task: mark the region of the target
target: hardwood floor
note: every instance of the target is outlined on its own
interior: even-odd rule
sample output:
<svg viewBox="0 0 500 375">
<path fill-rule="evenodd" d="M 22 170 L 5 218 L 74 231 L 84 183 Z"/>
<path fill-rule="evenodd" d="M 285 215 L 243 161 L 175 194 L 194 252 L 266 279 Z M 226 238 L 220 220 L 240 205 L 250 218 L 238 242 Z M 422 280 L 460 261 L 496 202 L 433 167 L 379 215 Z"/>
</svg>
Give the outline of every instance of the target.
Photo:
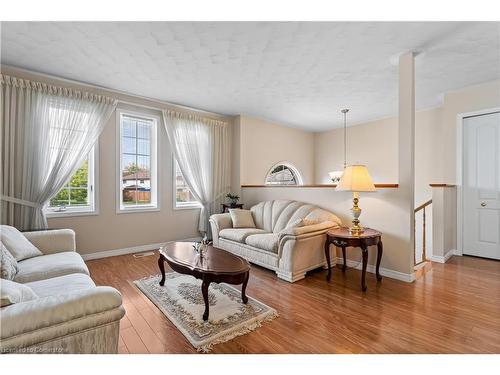
<svg viewBox="0 0 500 375">
<path fill-rule="evenodd" d="M 312 272 L 303 280 L 292 284 L 279 280 L 273 272 L 253 265 L 247 290 L 247 294 L 277 309 L 281 316 L 250 333 L 214 347 L 212 353 L 500 353 L 500 262 L 470 257 L 454 257 L 445 264 L 433 264 L 432 270 L 412 284 L 385 278 L 378 285 L 373 274 L 367 274 L 368 292 L 360 292 L 360 271 L 349 269 L 344 275 L 338 267 L 334 269 L 331 283 L 326 283 L 324 270 Z M 191 345 L 167 318 L 132 284 L 133 280 L 159 273 L 157 251 L 154 256 L 139 258 L 127 255 L 86 262 L 97 285 L 110 285 L 122 291 L 126 315 L 121 322 L 119 353 L 196 353 Z"/>
</svg>

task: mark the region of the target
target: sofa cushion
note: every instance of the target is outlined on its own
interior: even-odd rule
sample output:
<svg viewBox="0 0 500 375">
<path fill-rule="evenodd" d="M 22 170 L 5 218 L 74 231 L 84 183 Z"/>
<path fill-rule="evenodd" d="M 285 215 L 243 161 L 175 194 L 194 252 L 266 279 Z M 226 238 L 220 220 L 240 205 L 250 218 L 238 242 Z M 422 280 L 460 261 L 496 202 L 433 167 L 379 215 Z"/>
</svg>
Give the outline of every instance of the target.
<svg viewBox="0 0 500 375">
<path fill-rule="evenodd" d="M 1 225 L 0 228 L 1 240 L 5 247 L 7 248 L 17 261 L 19 261 L 30 258 L 42 255 L 42 252 L 38 249 L 17 229 L 11 226 L 5 225 Z"/>
<path fill-rule="evenodd" d="M 75 273 L 67 275 L 31 282 L 24 284 L 32 289 L 38 297 L 44 297 L 58 295 L 90 289 L 96 286 L 92 279 L 88 275 Z"/>
<path fill-rule="evenodd" d="M 249 228 L 227 228 L 219 232 L 219 236 L 226 239 L 242 243 L 245 243 L 245 240 L 249 235 L 266 233 L 263 229 Z"/>
<path fill-rule="evenodd" d="M 255 224 L 250 210 L 238 209 L 229 209 L 229 213 L 230 213 L 233 226 L 233 228 L 255 228 Z"/>
<path fill-rule="evenodd" d="M 254 234 L 247 237 L 245 241 L 248 245 L 264 250 L 276 253 L 278 252 L 279 235 L 274 233 L 266 233 L 262 234 Z"/>
<path fill-rule="evenodd" d="M 4 245 L 0 241 L 0 277 L 3 279 L 13 280 L 18 271 L 18 267 L 17 262 L 10 252 L 6 249 Z"/>
<path fill-rule="evenodd" d="M 2 279 L 0 281 L 0 307 L 2 307 L 17 303 L 28 301 L 38 298 L 34 291 L 29 287 L 19 283 L 10 280 Z"/>
<path fill-rule="evenodd" d="M 14 280 L 23 283 L 46 279 L 54 277 L 66 275 L 74 273 L 81 273 L 89 275 L 88 269 L 80 255 L 77 253 L 72 251 L 70 252 L 64 252 L 40 256 L 18 262 L 18 268 L 19 270 Z"/>
</svg>

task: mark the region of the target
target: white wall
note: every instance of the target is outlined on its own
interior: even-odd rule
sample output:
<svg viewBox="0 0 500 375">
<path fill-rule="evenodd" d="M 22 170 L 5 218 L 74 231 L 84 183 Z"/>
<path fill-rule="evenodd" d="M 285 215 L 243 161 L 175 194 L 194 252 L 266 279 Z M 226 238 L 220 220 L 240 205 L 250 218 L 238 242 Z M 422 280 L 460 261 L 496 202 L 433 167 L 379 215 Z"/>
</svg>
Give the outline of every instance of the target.
<svg viewBox="0 0 500 375">
<path fill-rule="evenodd" d="M 265 183 L 265 177 L 272 166 L 281 161 L 287 161 L 293 164 L 300 171 L 304 184 L 312 184 L 314 180 L 314 133 L 287 127 L 274 123 L 259 119 L 246 116 L 238 116 L 239 130 L 240 144 L 239 156 L 234 157 L 240 159 L 240 181 L 242 185 L 252 184 L 261 185 Z"/>
</svg>

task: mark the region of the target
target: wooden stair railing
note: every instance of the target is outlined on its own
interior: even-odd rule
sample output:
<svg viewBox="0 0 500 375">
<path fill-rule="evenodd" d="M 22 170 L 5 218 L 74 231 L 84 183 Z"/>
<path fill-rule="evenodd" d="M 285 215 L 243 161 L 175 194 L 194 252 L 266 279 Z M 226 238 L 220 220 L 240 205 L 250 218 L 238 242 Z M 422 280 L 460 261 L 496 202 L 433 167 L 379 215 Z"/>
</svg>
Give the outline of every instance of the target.
<svg viewBox="0 0 500 375">
<path fill-rule="evenodd" d="M 420 264 L 426 261 L 426 207 L 432 204 L 432 199 L 419 206 L 414 209 L 414 265 Z M 423 211 L 423 220 L 422 225 L 423 223 L 422 236 L 422 259 L 417 264 L 417 255 L 416 257 L 417 252 L 416 245 L 416 217 L 419 211 Z"/>
</svg>

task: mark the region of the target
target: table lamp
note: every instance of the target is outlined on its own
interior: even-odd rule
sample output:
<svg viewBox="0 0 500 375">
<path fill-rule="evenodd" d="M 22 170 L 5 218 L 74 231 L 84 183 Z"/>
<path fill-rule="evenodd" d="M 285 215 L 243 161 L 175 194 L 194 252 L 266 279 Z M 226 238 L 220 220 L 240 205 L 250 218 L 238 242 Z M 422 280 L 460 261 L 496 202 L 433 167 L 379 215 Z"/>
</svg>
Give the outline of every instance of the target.
<svg viewBox="0 0 500 375">
<path fill-rule="evenodd" d="M 359 192 L 370 192 L 377 191 L 373 183 L 367 168 L 363 165 L 351 165 L 346 167 L 336 188 L 336 190 L 343 191 L 353 191 L 353 206 L 351 210 L 353 218 L 352 225 L 349 229 L 350 233 L 354 235 L 363 233 L 363 229 L 360 225 L 359 217 L 361 213 L 361 209 L 358 207 L 359 197 Z"/>
</svg>

